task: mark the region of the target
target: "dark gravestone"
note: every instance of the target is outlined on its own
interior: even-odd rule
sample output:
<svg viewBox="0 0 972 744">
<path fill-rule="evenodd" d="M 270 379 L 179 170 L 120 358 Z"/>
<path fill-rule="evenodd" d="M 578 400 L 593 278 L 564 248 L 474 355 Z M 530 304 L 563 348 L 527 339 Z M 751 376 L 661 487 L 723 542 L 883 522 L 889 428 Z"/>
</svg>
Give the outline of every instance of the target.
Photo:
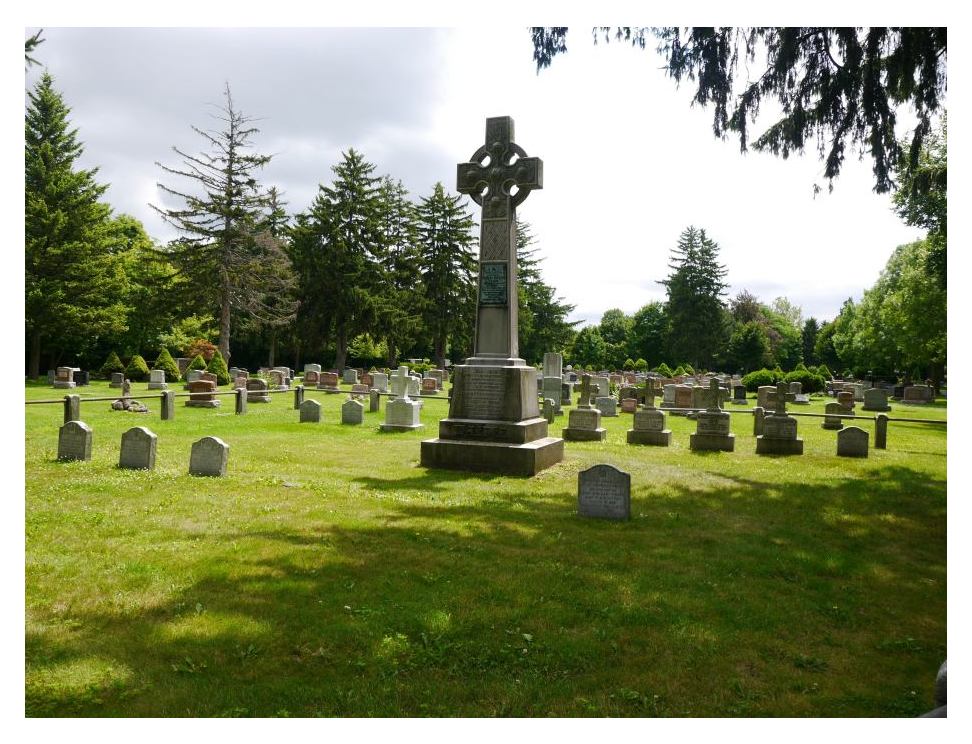
<svg viewBox="0 0 972 744">
<path fill-rule="evenodd" d="M 629 520 L 631 515 L 630 498 L 630 475 L 611 465 L 600 464 L 578 473 L 578 512 L 581 516 L 617 520 Z"/>
<path fill-rule="evenodd" d="M 294 387 L 294 410 L 299 410 L 304 401 L 305 393 L 305 385 L 298 385 Z"/>
<path fill-rule="evenodd" d="M 86 386 L 90 385 L 90 371 L 79 371 L 74 374 L 74 379 L 77 386 Z"/>
<path fill-rule="evenodd" d="M 161 395 L 161 420 L 170 420 L 174 419 L 175 413 L 175 391 L 163 391 Z"/>
<path fill-rule="evenodd" d="M 66 395 L 64 399 L 64 412 L 63 423 L 80 420 L 80 396 L 76 395 Z"/>
</svg>

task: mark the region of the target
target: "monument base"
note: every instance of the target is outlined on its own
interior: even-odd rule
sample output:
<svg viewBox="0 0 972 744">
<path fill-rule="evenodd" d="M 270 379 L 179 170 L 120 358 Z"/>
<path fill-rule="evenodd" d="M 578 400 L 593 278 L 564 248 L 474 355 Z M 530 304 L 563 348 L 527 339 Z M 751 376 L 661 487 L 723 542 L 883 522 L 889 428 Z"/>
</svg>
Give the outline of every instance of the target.
<svg viewBox="0 0 972 744">
<path fill-rule="evenodd" d="M 462 440 L 436 438 L 421 442 L 421 463 L 422 467 L 525 476 L 531 476 L 562 461 L 564 453 L 564 440 L 554 437 L 545 437 L 518 444 L 503 442 Z"/>
<path fill-rule="evenodd" d="M 755 454 L 783 455 L 803 455 L 803 440 L 798 437 L 796 439 L 768 438 L 764 435 L 758 435 L 756 438 L 757 445 Z"/>
<path fill-rule="evenodd" d="M 603 441 L 606 437 L 606 429 L 601 427 L 593 429 L 582 429 L 566 427 L 561 432 L 562 436 L 565 441 Z"/>
<path fill-rule="evenodd" d="M 271 403 L 271 398 L 269 395 L 263 396 L 264 395 L 252 397 L 248 395 L 247 398 L 247 403 Z"/>
<path fill-rule="evenodd" d="M 54 389 L 72 389 L 76 387 L 76 383 L 72 381 L 56 381 L 52 384 Z"/>
<path fill-rule="evenodd" d="M 147 389 L 152 390 L 168 390 L 168 383 L 149 382 Z"/>
<path fill-rule="evenodd" d="M 208 401 L 206 400 L 189 400 L 184 404 L 188 407 L 211 408 L 216 408 L 221 405 L 221 401 L 217 400 Z"/>
<path fill-rule="evenodd" d="M 329 394 L 334 394 L 342 392 L 339 388 L 333 387 L 329 387 L 318 385 L 317 390 L 322 391 Z"/>
<path fill-rule="evenodd" d="M 829 423 L 825 421 L 822 425 L 822 428 L 826 430 L 840 430 L 843 428 L 844 424 L 838 421 L 837 423 Z"/>
<path fill-rule="evenodd" d="M 629 430 L 627 433 L 627 444 L 662 446 L 670 446 L 671 434 L 670 430 L 653 431 L 639 430 Z"/>
<path fill-rule="evenodd" d="M 694 433 L 690 435 L 690 449 L 694 451 L 725 451 L 730 452 L 734 451 L 734 434 L 704 434 Z"/>
</svg>

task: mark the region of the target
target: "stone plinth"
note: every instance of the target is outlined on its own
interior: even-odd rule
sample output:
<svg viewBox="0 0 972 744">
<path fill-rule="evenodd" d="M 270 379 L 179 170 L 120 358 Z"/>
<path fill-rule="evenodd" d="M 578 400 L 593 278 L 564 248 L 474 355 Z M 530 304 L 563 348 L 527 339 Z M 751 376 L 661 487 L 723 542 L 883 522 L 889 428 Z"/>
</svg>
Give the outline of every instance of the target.
<svg viewBox="0 0 972 744">
<path fill-rule="evenodd" d="M 886 391 L 876 388 L 872 388 L 865 391 L 862 409 L 866 411 L 871 411 L 886 412 L 891 410 L 888 400 L 888 395 Z"/>
<path fill-rule="evenodd" d="M 723 411 L 706 411 L 699 412 L 696 416 L 697 431 L 690 435 L 690 449 L 694 451 L 734 451 L 734 435 L 730 430 L 730 414 Z"/>
<path fill-rule="evenodd" d="M 658 409 L 651 408 L 635 411 L 633 428 L 627 432 L 627 444 L 661 446 L 670 446 L 671 438 L 671 431 L 665 428 L 666 414 Z"/>
<path fill-rule="evenodd" d="M 562 430 L 563 439 L 567 441 L 603 441 L 606 437 L 606 429 L 600 426 L 601 412 L 595 408 L 586 408 L 581 406 L 569 411 L 568 426 Z"/>
<path fill-rule="evenodd" d="M 775 414 L 765 416 L 763 423 L 763 433 L 756 438 L 757 442 L 756 454 L 785 455 L 803 455 L 803 440 L 797 436 L 797 420 L 793 417 Z"/>
<path fill-rule="evenodd" d="M 421 460 L 422 466 L 524 475 L 531 475 L 561 460 L 563 456 L 563 442 L 547 435 L 547 422 L 540 414 L 536 393 L 535 373 L 532 367 L 513 365 L 492 366 L 471 364 L 456 366 L 454 374 L 449 416 L 439 422 L 439 438 L 422 442 Z M 509 458 L 509 463 L 502 462 L 505 449 Z"/>
<path fill-rule="evenodd" d="M 404 396 L 390 401 L 386 406 L 386 421 L 380 425 L 381 431 L 390 432 L 415 430 L 423 427 L 419 419 L 420 411 L 419 403 Z"/>
<path fill-rule="evenodd" d="M 320 380 L 318 384 L 318 389 L 332 394 L 340 392 L 338 384 L 339 379 L 337 373 L 327 372 L 323 372 L 320 376 Z"/>
<path fill-rule="evenodd" d="M 216 387 L 216 383 L 205 379 L 198 379 L 189 383 L 189 390 L 192 395 L 184 404 L 188 407 L 213 408 L 219 407 L 221 403 L 214 394 Z"/>
</svg>

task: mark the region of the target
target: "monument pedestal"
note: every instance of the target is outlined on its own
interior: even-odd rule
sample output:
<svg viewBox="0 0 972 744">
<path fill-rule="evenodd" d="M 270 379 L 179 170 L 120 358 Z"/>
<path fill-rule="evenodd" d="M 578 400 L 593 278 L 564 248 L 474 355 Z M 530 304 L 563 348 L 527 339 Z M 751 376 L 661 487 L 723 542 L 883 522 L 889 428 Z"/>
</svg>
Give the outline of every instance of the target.
<svg viewBox="0 0 972 744">
<path fill-rule="evenodd" d="M 439 422 L 439 437 L 421 442 L 421 465 L 427 467 L 531 476 L 563 459 L 563 440 L 548 436 L 547 421 L 540 416 L 536 393 L 535 371 L 513 359 L 510 365 L 475 364 L 461 365 L 455 368 L 449 417 Z"/>
<path fill-rule="evenodd" d="M 671 436 L 671 430 L 665 429 L 665 414 L 659 410 L 654 408 L 635 411 L 633 419 L 633 428 L 627 432 L 627 444 L 662 446 L 670 446 Z"/>
<path fill-rule="evenodd" d="M 696 414 L 697 432 L 690 435 L 690 449 L 694 451 L 734 451 L 734 434 L 730 432 L 730 414 L 720 410 L 711 410 L 701 411 Z"/>
<path fill-rule="evenodd" d="M 595 408 L 581 406 L 570 411 L 569 415 L 568 424 L 562 431 L 563 439 L 569 441 L 603 441 L 606 437 L 606 429 L 599 426 L 601 413 Z"/>
<path fill-rule="evenodd" d="M 803 440 L 797 436 L 797 422 L 795 418 L 784 415 L 771 415 L 765 417 L 763 423 L 763 434 L 756 437 L 756 454 L 785 455 L 803 455 Z"/>
</svg>

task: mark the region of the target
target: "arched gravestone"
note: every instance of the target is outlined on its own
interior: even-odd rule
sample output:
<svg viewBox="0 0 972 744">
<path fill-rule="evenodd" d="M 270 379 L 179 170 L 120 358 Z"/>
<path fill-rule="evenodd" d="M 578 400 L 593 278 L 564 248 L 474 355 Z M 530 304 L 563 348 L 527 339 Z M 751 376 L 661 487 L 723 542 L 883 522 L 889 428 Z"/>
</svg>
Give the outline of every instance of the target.
<svg viewBox="0 0 972 744">
<path fill-rule="evenodd" d="M 580 516 L 620 520 L 629 520 L 631 515 L 630 496 L 630 475 L 611 465 L 599 464 L 578 473 L 578 512 Z"/>
<path fill-rule="evenodd" d="M 123 433 L 121 441 L 119 468 L 144 469 L 150 470 L 154 469 L 156 461 L 157 435 L 152 432 L 145 427 L 134 427 Z"/>
<path fill-rule="evenodd" d="M 58 460 L 67 461 L 77 460 L 86 461 L 91 460 L 92 440 L 92 430 L 86 423 L 76 420 L 72 420 L 60 427 L 58 439 Z"/>
<path fill-rule="evenodd" d="M 514 141 L 514 126 L 511 117 L 487 118 L 485 144 L 477 149 L 470 162 L 457 165 L 458 192 L 469 195 L 482 209 L 474 355 L 455 368 L 449 417 L 440 421 L 438 438 L 421 443 L 421 465 L 429 467 L 525 475 L 532 475 L 563 460 L 563 440 L 548 436 L 548 422 L 540 416 L 534 369 L 519 357 L 517 304 L 516 207 L 535 189 L 542 188 L 542 160 L 530 156 Z"/>
<path fill-rule="evenodd" d="M 355 398 L 350 398 L 342 404 L 342 418 L 341 420 L 342 424 L 363 424 L 364 404 Z"/>
<path fill-rule="evenodd" d="M 868 457 L 868 445 L 869 435 L 867 431 L 855 426 L 849 426 L 844 428 L 837 433 L 837 455 L 843 457 Z"/>
<path fill-rule="evenodd" d="M 317 423 L 321 422 L 321 405 L 318 401 L 311 399 L 307 399 L 300 405 L 299 412 L 299 422 L 304 423 L 304 422 Z"/>
<path fill-rule="evenodd" d="M 219 438 L 210 436 L 201 439 L 192 444 L 191 451 L 189 473 L 195 476 L 210 476 L 221 477 L 226 475 L 228 460 L 229 445 Z"/>
</svg>

